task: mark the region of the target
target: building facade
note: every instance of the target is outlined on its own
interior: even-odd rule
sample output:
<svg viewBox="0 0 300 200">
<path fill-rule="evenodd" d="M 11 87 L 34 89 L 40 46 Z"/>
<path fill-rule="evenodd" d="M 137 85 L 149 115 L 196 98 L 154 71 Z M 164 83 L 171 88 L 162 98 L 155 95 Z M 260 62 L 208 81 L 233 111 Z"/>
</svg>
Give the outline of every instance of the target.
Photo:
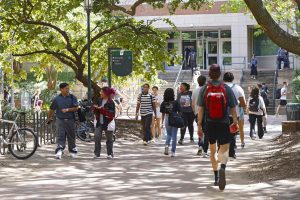
<svg viewBox="0 0 300 200">
<path fill-rule="evenodd" d="M 168 47 L 169 51 L 174 50 L 184 58 L 187 58 L 188 49 L 194 49 L 197 54 L 197 66 L 201 69 L 207 69 L 209 65 L 215 63 L 219 64 L 225 68 L 235 69 L 248 68 L 251 57 L 255 54 L 259 62 L 259 67 L 264 68 L 275 68 L 276 64 L 276 56 L 278 48 L 267 36 L 263 34 L 256 36 L 254 34 L 257 23 L 251 15 L 243 12 L 237 13 L 225 13 L 221 11 L 222 6 L 226 1 L 219 0 L 210 8 L 203 7 L 201 10 L 197 11 L 190 9 L 179 9 L 171 16 L 167 7 L 159 9 L 154 9 L 150 6 L 146 4 L 141 5 L 137 10 L 135 17 L 136 19 L 145 21 L 145 23 L 150 20 L 160 18 L 166 18 L 171 20 L 177 28 L 178 32 L 173 32 L 170 25 L 161 20 L 154 23 L 155 27 L 169 32 Z M 173 63 L 169 63 L 167 69 L 172 69 Z M 293 65 L 295 63 L 291 61 Z"/>
</svg>

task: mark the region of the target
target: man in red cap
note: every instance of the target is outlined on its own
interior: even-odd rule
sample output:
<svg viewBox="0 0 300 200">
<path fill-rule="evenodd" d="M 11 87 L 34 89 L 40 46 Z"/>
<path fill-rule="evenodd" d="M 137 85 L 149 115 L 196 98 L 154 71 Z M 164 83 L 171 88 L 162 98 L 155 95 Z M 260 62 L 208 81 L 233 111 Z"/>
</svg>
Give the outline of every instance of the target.
<svg viewBox="0 0 300 200">
<path fill-rule="evenodd" d="M 229 147 L 231 139 L 230 126 L 230 121 L 229 116 L 231 112 L 233 120 L 233 124 L 238 128 L 238 123 L 236 109 L 237 102 L 231 88 L 219 80 L 221 73 L 220 65 L 214 64 L 210 66 L 209 74 L 210 80 L 206 85 L 201 88 L 200 94 L 197 102 L 199 107 L 198 116 L 198 133 L 201 138 L 203 134 L 202 127 L 203 117 L 206 124 L 206 129 L 211 151 L 210 157 L 215 176 L 215 186 L 219 186 L 219 190 L 224 190 L 226 185 L 225 170 L 229 155 Z M 218 151 L 218 154 L 216 158 L 217 148 L 217 142 L 220 147 Z M 221 167 L 217 166 L 219 161 L 221 163 Z M 202 116 L 205 110 L 205 116 Z"/>
</svg>

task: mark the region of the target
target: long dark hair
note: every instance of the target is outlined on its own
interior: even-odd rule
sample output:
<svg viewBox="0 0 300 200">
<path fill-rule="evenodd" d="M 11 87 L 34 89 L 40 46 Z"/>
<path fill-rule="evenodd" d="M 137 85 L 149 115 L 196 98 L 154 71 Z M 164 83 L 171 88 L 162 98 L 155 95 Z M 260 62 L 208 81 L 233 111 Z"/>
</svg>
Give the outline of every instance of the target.
<svg viewBox="0 0 300 200">
<path fill-rule="evenodd" d="M 175 94 L 173 89 L 171 88 L 167 88 L 164 93 L 164 101 L 169 102 L 176 100 L 175 99 Z"/>
<path fill-rule="evenodd" d="M 258 98 L 259 96 L 259 92 L 260 94 L 259 89 L 258 87 L 253 87 L 255 88 L 252 88 L 250 95 L 252 98 Z"/>
</svg>

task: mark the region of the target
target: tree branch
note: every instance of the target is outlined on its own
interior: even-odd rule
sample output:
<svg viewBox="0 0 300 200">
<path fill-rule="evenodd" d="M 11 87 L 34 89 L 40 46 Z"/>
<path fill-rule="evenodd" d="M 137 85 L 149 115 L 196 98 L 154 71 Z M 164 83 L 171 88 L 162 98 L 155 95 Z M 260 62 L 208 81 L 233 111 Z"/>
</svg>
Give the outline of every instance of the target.
<svg viewBox="0 0 300 200">
<path fill-rule="evenodd" d="M 136 10 L 141 4 L 146 3 L 154 3 L 158 1 L 156 0 L 137 0 L 130 8 L 129 10 L 122 6 L 114 4 L 111 4 L 106 6 L 109 10 L 114 11 L 120 11 L 131 16 L 134 16 L 136 14 Z M 101 1 L 103 0 L 99 0 Z"/>
<path fill-rule="evenodd" d="M 283 30 L 280 26 L 272 17 L 265 7 L 263 1 L 261 0 L 244 0 L 248 7 L 251 11 L 259 25 L 263 28 L 264 32 L 269 36 L 271 40 L 281 47 L 285 49 L 290 52 L 300 55 L 300 38 L 293 35 Z"/>
<path fill-rule="evenodd" d="M 295 0 L 296 3 L 299 11 L 300 11 L 300 0 Z"/>
<path fill-rule="evenodd" d="M 103 36 L 113 32 L 114 31 L 115 31 L 123 27 L 125 27 L 129 25 L 129 23 L 123 23 L 125 24 L 121 24 L 111 28 L 98 33 L 92 38 L 91 39 L 90 43 L 91 45 L 98 39 Z M 79 55 L 82 59 L 83 54 L 84 54 L 88 47 L 87 43 L 82 49 Z"/>
<path fill-rule="evenodd" d="M 13 54 L 13 56 L 21 57 L 28 56 L 36 54 L 47 54 L 55 56 L 55 57 L 58 56 L 62 58 L 68 59 L 70 62 L 76 65 L 76 60 L 75 60 L 69 56 L 63 53 L 53 51 L 45 49 L 43 50 L 39 50 L 25 53 Z"/>
<path fill-rule="evenodd" d="M 34 25 L 38 25 L 42 26 L 49 27 L 55 30 L 62 35 L 63 39 L 64 38 L 66 42 L 66 48 L 77 60 L 79 56 L 76 52 L 74 48 L 72 48 L 72 47 L 69 36 L 68 36 L 67 32 L 66 32 L 59 28 L 59 27 L 47 22 L 39 21 L 33 21 L 26 19 L 25 18 L 24 23 Z"/>
</svg>

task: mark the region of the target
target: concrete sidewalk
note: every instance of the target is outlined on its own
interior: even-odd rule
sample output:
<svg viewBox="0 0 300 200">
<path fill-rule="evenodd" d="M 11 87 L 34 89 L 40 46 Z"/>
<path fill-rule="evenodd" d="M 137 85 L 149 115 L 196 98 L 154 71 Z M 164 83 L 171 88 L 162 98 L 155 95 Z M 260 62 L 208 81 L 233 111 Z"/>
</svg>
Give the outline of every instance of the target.
<svg viewBox="0 0 300 200">
<path fill-rule="evenodd" d="M 288 180 L 265 183 L 255 183 L 249 180 L 245 172 L 249 169 L 249 164 L 258 161 L 264 153 L 260 150 L 275 136 L 281 132 L 281 124 L 282 118 L 269 117 L 269 132 L 263 140 L 250 140 L 248 134 L 249 127 L 246 125 L 246 148 L 241 150 L 238 142 L 238 159 L 229 163 L 227 169 L 227 180 L 228 184 L 224 192 L 220 192 L 217 187 L 212 186 L 214 178 L 209 159 L 196 156 L 197 146 L 190 144 L 178 146 L 176 159 L 163 155 L 164 145 L 160 143 L 145 147 L 141 143 L 118 140 L 115 144 L 115 150 L 116 158 L 112 160 L 107 160 L 104 152 L 102 160 L 93 160 L 93 143 L 79 143 L 80 155 L 75 159 L 71 159 L 66 154 L 63 160 L 55 160 L 53 154 L 54 146 L 42 146 L 31 159 L 23 161 L 17 160 L 9 156 L 0 156 L 0 188 L 1 200 L 24 199 L 90 199 L 111 200 L 176 199 L 188 200 L 197 199 L 215 200 L 222 199 L 242 200 L 257 199 L 299 199 L 300 191 L 300 180 Z"/>
</svg>

